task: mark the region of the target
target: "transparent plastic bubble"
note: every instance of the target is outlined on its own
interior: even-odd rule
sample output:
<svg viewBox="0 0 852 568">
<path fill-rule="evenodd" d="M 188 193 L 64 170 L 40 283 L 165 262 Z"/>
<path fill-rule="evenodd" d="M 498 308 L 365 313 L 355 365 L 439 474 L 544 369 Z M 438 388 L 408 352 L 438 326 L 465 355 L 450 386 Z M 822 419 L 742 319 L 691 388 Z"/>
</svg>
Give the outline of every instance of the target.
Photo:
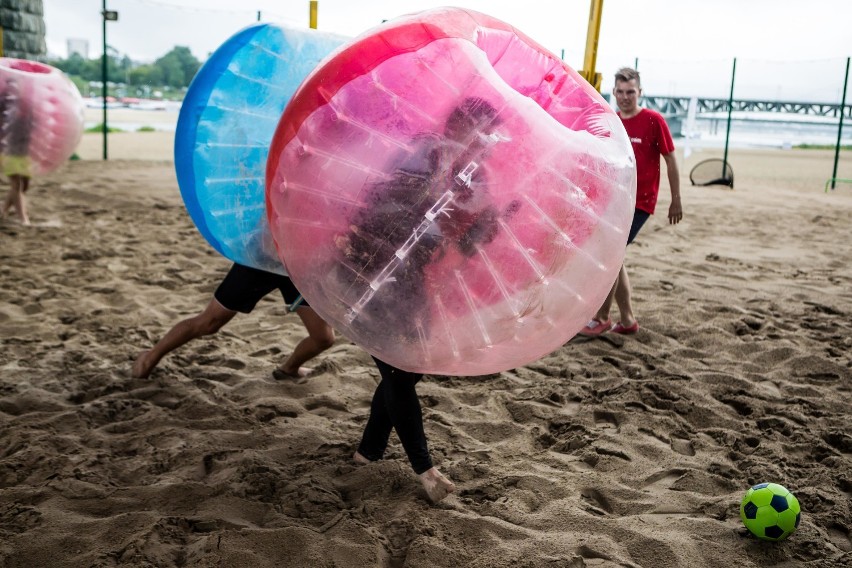
<svg viewBox="0 0 852 568">
<path fill-rule="evenodd" d="M 175 164 L 178 182 L 186 207 L 197 228 L 209 243 L 226 258 L 247 266 L 283 274 L 283 266 L 274 249 L 266 220 L 264 171 L 271 139 L 283 111 L 299 84 L 320 61 L 347 39 L 341 36 L 309 30 L 292 29 L 265 23 L 246 27 L 223 43 L 205 63 L 193 79 L 181 107 L 175 137 Z"/>
<path fill-rule="evenodd" d="M 7 175 L 13 173 L 29 176 L 45 174 L 56 169 L 72 156 L 82 134 L 84 105 L 78 89 L 59 69 L 43 63 L 13 58 L 0 58 L 0 152 Z"/>
<path fill-rule="evenodd" d="M 560 347 L 587 323 L 605 298 L 621 266 L 635 202 L 635 168 L 632 149 L 620 121 L 598 93 L 556 57 L 503 22 L 473 11 L 443 8 L 397 19 L 356 39 L 314 71 L 300 87 L 284 114 L 273 139 L 267 171 L 267 212 L 275 245 L 295 284 L 318 313 L 342 333 L 380 359 L 405 370 L 458 375 L 490 374 L 526 364 Z"/>
</svg>

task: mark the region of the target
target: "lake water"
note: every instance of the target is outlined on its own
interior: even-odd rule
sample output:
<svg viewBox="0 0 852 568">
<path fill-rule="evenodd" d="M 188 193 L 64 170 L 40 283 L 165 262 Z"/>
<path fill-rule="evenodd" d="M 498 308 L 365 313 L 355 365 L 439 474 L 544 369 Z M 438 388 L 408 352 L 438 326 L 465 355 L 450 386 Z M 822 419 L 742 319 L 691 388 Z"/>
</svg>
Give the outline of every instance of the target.
<svg viewBox="0 0 852 568">
<path fill-rule="evenodd" d="M 733 147 L 764 147 L 787 148 L 805 144 L 834 146 L 837 142 L 838 130 L 838 119 L 778 113 L 734 113 L 732 116 L 729 145 Z M 727 125 L 727 115 L 720 113 L 716 115 L 700 115 L 696 118 L 694 127 L 691 131 L 681 124 L 680 130 L 681 135 L 689 139 L 689 143 L 694 147 L 724 147 Z M 852 145 L 852 120 L 844 120 L 841 144 Z"/>
</svg>

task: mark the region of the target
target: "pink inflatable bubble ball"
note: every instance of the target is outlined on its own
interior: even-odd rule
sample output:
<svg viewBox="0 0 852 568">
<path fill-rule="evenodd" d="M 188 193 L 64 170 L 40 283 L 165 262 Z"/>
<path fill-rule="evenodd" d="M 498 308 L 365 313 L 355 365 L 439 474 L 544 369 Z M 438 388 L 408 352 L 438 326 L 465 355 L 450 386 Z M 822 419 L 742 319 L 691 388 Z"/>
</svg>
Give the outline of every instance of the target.
<svg viewBox="0 0 852 568">
<path fill-rule="evenodd" d="M 74 84 L 59 70 L 47 64 L 32 61 L 10 58 L 0 58 L 0 154 L 5 172 L 28 176 L 50 173 L 64 163 L 72 154 L 82 136 L 84 107 L 81 95 Z"/>
<path fill-rule="evenodd" d="M 620 121 L 600 95 L 573 70 L 520 31 L 485 14 L 444 7 L 400 18 L 366 33 L 337 52 L 305 80 L 286 109 L 273 138 L 267 168 L 267 212 L 276 247 L 292 279 L 308 301 L 334 327 L 375 356 L 405 370 L 454 375 L 484 375 L 524 365 L 560 347 L 588 322 L 607 294 L 621 266 L 635 202 L 635 164 L 630 144 Z"/>
</svg>

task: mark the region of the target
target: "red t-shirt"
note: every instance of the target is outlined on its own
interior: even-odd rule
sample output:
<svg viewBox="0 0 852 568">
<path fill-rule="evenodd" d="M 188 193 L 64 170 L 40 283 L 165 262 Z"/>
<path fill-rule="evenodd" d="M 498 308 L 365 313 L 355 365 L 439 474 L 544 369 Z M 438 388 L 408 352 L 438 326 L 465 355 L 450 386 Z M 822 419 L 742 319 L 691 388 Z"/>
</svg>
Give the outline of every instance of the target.
<svg viewBox="0 0 852 568">
<path fill-rule="evenodd" d="M 641 109 L 639 113 L 633 117 L 622 120 L 635 154 L 637 171 L 637 193 L 636 208 L 653 215 L 658 196 L 660 177 L 660 156 L 668 154 L 675 150 L 671 134 L 663 116 L 654 110 L 646 109 Z"/>
</svg>

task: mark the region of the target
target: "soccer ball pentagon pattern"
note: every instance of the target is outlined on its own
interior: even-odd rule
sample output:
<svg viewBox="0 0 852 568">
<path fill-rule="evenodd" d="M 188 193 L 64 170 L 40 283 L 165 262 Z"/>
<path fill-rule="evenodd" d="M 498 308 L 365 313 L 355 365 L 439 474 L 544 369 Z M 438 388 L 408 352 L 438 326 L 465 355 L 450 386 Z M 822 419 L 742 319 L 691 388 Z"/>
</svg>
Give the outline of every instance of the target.
<svg viewBox="0 0 852 568">
<path fill-rule="evenodd" d="M 794 495 L 783 486 L 773 483 L 762 483 L 749 488 L 742 500 L 740 510 L 741 519 L 750 532 L 760 539 L 774 541 L 779 541 L 785 539 L 796 530 L 799 525 L 801 513 L 800 504 Z"/>
</svg>

